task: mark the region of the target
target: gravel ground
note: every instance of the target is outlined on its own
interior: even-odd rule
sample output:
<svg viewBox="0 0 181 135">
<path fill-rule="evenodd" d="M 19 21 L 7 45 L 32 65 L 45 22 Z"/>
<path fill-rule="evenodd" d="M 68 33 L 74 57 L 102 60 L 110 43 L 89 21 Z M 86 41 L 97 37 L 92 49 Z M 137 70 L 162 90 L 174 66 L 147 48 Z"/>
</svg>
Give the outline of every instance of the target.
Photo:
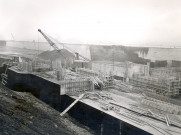
<svg viewBox="0 0 181 135">
<path fill-rule="evenodd" d="M 38 135 L 74 135 L 72 134 L 79 135 L 86 135 L 93 134 L 93 132 L 89 129 L 79 124 L 73 120 L 67 115 L 65 117 L 61 117 L 59 112 L 55 110 L 46 104 L 36 98 L 31 94 L 30 93 L 16 92 L 9 89 L 8 89 L 0 84 L 0 134 L 7 135 L 23 135 L 27 134 Z"/>
</svg>

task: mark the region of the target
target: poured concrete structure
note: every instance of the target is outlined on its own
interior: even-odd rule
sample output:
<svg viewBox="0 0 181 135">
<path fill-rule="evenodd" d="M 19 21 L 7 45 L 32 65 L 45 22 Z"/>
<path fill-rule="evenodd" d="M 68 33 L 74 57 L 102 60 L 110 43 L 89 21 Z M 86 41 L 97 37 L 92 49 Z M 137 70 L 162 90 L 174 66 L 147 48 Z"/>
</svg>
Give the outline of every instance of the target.
<svg viewBox="0 0 181 135">
<path fill-rule="evenodd" d="M 62 111 L 72 103 L 75 99 L 75 97 L 70 97 L 65 95 L 60 97 L 60 93 L 61 87 L 58 83 L 46 78 L 37 75 L 25 73 L 15 70 L 17 69 L 10 68 L 7 73 L 8 73 L 8 78 L 9 78 L 8 82 L 7 87 L 18 91 L 25 91 L 30 92 L 38 98 L 56 109 L 60 111 Z M 149 134 L 149 133 L 132 125 L 132 124 L 123 121 L 117 117 L 114 116 L 101 110 L 97 107 L 95 105 L 95 107 L 90 104 L 80 101 L 82 102 L 79 102 L 68 112 L 70 116 L 74 118 L 79 122 L 87 126 L 95 132 L 95 134 L 106 134 L 104 135 L 114 134 L 114 135 L 122 133 L 123 134 L 128 134 L 126 133 L 133 134 L 141 135 Z"/>
<path fill-rule="evenodd" d="M 163 134 L 167 134 L 168 131 L 170 135 L 174 132 L 174 133 L 179 135 L 181 132 L 180 127 L 170 126 L 168 127 L 165 121 L 150 120 L 150 118 L 144 117 L 134 114 L 128 114 L 123 108 L 119 114 L 111 110 L 107 111 L 101 108 L 99 102 L 89 99 L 83 99 L 79 102 L 68 112 L 70 116 L 74 118 L 79 122 L 87 126 L 95 132 L 95 134 L 103 134 L 107 135 L 112 134 L 124 134 L 134 135 L 157 134 L 155 135 Z M 8 76 L 8 80 L 7 87 L 15 90 L 28 91 L 30 92 L 43 101 L 58 110 L 62 111 L 72 103 L 77 97 L 75 96 L 60 96 L 61 86 L 58 82 L 52 79 L 48 78 L 39 75 L 26 73 L 19 71 L 16 68 L 12 67 L 7 72 Z M 138 104 L 133 97 L 127 96 L 114 89 L 106 89 L 108 90 L 102 91 L 104 94 L 108 94 L 114 97 L 114 101 L 110 102 L 115 102 L 124 107 L 131 109 L 130 104 L 137 106 Z M 139 96 L 137 100 L 142 99 Z M 136 123 L 134 119 L 136 119 Z"/>
</svg>

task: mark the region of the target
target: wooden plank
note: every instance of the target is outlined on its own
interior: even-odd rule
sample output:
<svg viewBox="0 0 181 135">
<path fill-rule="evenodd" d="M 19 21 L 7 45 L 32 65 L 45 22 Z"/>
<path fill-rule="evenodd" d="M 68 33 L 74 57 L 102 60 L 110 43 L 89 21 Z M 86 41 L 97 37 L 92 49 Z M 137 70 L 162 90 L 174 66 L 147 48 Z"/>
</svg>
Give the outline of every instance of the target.
<svg viewBox="0 0 181 135">
<path fill-rule="evenodd" d="M 4 85 L 5 85 L 4 82 L 0 82 Z"/>
<path fill-rule="evenodd" d="M 170 120 L 168 115 L 166 115 L 169 126 L 170 124 Z"/>
<path fill-rule="evenodd" d="M 7 81 L 3 79 L 2 80 L 3 83 L 7 83 Z"/>
<path fill-rule="evenodd" d="M 82 97 L 86 94 L 81 94 L 72 104 L 63 111 L 60 115 L 62 116 L 74 106 L 81 98 L 84 98 Z"/>
<path fill-rule="evenodd" d="M 169 122 L 167 118 L 167 116 L 165 116 L 165 118 L 167 126 L 169 126 Z"/>
</svg>

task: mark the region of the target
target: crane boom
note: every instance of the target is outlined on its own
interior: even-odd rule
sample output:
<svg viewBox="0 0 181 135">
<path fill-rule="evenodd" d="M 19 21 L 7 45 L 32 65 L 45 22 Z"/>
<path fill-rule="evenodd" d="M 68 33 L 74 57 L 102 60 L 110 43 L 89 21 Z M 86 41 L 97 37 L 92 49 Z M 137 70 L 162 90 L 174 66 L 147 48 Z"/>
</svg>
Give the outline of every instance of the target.
<svg viewBox="0 0 181 135">
<path fill-rule="evenodd" d="M 53 41 L 49 39 L 50 38 L 46 36 L 41 30 L 42 29 L 38 29 L 38 30 L 43 36 L 52 47 L 59 52 L 60 50 Z M 83 56 L 76 52 L 74 53 L 79 56 L 85 60 L 88 61 L 89 61 L 91 60 Z"/>
<path fill-rule="evenodd" d="M 53 41 L 50 40 L 41 30 L 42 29 L 38 29 L 38 30 L 43 36 L 47 41 L 55 50 L 60 51 L 60 50 Z"/>
</svg>

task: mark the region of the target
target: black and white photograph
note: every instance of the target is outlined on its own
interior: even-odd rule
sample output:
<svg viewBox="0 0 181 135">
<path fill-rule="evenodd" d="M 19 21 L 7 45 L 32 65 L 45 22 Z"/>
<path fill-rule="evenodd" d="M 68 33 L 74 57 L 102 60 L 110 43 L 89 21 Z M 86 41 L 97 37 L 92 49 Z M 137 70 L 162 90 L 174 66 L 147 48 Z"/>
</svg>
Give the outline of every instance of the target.
<svg viewBox="0 0 181 135">
<path fill-rule="evenodd" d="M 0 0 L 0 135 L 181 135 L 181 0 Z"/>
</svg>

